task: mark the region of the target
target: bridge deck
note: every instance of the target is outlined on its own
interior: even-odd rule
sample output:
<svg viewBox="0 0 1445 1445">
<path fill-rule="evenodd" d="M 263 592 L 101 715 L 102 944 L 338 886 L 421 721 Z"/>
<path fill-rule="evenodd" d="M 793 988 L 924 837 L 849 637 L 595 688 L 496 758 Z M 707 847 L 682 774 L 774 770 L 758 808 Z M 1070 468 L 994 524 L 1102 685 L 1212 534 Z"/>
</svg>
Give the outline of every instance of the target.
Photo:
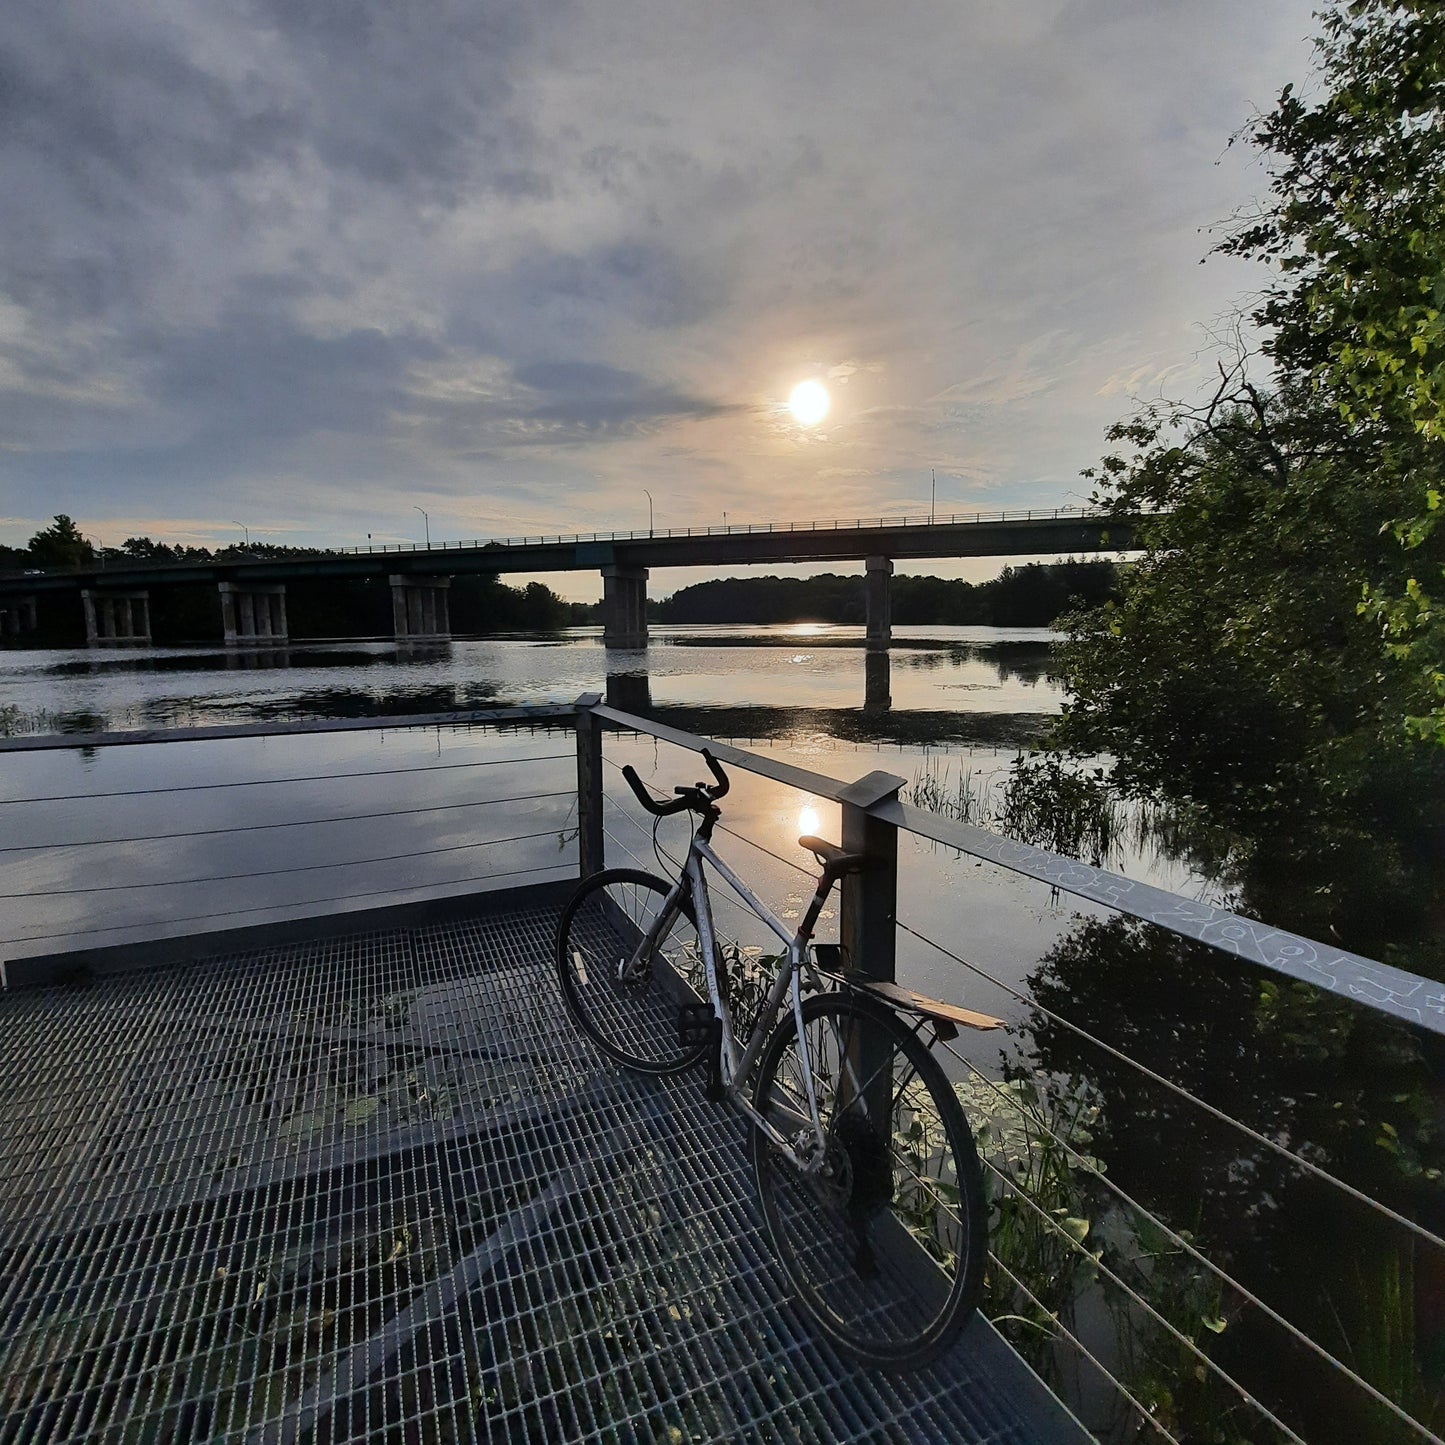
<svg viewBox="0 0 1445 1445">
<path fill-rule="evenodd" d="M 976 1319 L 950 1356 L 924 1373 L 880 1376 L 840 1363 L 789 1302 L 756 1207 L 738 1118 L 705 1104 L 696 1080 L 641 1082 L 604 1064 L 565 1022 L 548 963 L 555 906 L 518 893 L 457 921 L 339 936 L 0 996 L 0 1440 L 697 1440 L 710 1439 L 1038 1441 L 1080 1439 L 1076 1428 L 987 1324 Z"/>
</svg>

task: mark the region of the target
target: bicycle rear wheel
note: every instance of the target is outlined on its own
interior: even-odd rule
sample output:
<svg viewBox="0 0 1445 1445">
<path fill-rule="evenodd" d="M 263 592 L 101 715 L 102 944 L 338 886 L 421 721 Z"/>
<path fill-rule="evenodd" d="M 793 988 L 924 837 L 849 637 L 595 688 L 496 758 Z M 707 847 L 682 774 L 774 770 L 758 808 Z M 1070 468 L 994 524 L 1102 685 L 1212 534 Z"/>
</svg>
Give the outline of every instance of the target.
<svg viewBox="0 0 1445 1445">
<path fill-rule="evenodd" d="M 769 1233 L 801 1303 L 838 1352 L 867 1365 L 899 1369 L 920 1366 L 948 1348 L 976 1304 L 983 1274 L 987 1227 L 978 1159 L 966 1118 L 942 1069 L 921 1041 L 893 1011 L 859 993 L 839 992 L 807 999 L 802 1006 L 807 1065 L 827 1140 L 822 1170 L 812 1175 L 797 1168 L 755 1124 L 751 1136 L 754 1170 Z M 781 1020 L 762 1057 L 753 1104 L 788 1139 L 811 1137 L 804 1058 L 792 1015 Z"/>
<path fill-rule="evenodd" d="M 656 876 L 634 869 L 609 869 L 585 880 L 564 909 L 556 935 L 556 959 L 563 996 L 572 1018 L 607 1056 L 642 1073 L 667 1074 L 682 1071 L 700 1059 L 707 1044 L 681 1044 L 678 1025 L 680 1006 L 707 1000 L 705 972 L 690 899 L 686 895 L 647 959 L 642 959 L 633 977 L 622 978 L 623 970 L 661 911 L 672 886 Z"/>
</svg>

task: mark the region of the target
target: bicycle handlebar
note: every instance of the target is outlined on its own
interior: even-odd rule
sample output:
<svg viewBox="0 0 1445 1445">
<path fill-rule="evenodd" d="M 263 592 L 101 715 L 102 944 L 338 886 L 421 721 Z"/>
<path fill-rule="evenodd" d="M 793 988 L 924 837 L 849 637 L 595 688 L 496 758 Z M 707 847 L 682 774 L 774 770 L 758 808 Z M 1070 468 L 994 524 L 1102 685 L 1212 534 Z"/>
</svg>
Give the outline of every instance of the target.
<svg viewBox="0 0 1445 1445">
<path fill-rule="evenodd" d="M 720 765 L 708 749 L 703 748 L 700 753 L 716 780 L 716 786 L 708 790 L 710 798 L 715 801 L 726 795 L 730 787 L 730 782 Z"/>
<path fill-rule="evenodd" d="M 654 800 L 632 766 L 624 765 L 622 773 L 642 807 L 648 812 L 659 817 L 669 816 L 689 809 L 702 809 L 726 795 L 730 787 L 729 779 L 708 749 L 702 749 L 702 756 L 716 780 L 712 787 L 701 783 L 687 787 L 679 787 L 674 790 L 679 795 L 673 802 L 659 803 Z"/>
</svg>

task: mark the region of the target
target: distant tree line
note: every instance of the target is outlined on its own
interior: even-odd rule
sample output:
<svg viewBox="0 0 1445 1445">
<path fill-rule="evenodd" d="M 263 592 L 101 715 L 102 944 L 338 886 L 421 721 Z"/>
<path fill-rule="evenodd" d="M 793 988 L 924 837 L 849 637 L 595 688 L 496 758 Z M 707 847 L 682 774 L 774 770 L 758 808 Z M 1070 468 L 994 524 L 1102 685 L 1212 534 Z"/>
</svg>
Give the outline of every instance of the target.
<svg viewBox="0 0 1445 1445">
<path fill-rule="evenodd" d="M 1116 594 L 1116 564 L 1107 560 L 1071 561 L 1006 568 L 997 578 L 979 584 L 922 576 L 895 576 L 892 580 L 892 619 L 895 625 L 1048 626 L 1073 606 L 1099 606 Z M 685 587 L 652 608 L 658 621 L 677 623 L 785 623 L 806 621 L 860 625 L 865 622 L 864 577 L 828 573 L 809 578 L 761 577 L 719 579 Z"/>
<path fill-rule="evenodd" d="M 102 565 L 120 567 L 160 562 L 290 558 L 331 555 L 327 549 L 266 543 L 233 544 L 214 549 L 161 542 L 142 536 L 129 537 L 118 547 L 99 546 L 95 539 L 86 537 L 68 514 L 56 514 L 51 525 L 34 534 L 24 549 L 0 544 L 0 569 L 24 571 L 64 571 Z"/>
</svg>

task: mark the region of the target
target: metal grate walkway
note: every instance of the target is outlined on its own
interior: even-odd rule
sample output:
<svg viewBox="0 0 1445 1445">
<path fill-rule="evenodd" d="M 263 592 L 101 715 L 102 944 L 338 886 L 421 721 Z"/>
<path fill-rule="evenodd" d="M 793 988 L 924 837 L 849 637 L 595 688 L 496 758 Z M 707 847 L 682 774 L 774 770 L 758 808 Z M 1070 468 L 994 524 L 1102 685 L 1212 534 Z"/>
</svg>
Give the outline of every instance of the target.
<svg viewBox="0 0 1445 1445">
<path fill-rule="evenodd" d="M 0 1441 L 445 1441 L 951 1440 L 1017 1442 L 1071 1438 L 1070 1423 L 987 1326 L 977 1320 L 947 1359 L 916 1375 L 878 1376 L 839 1362 L 789 1302 L 756 1206 L 740 1119 L 705 1103 L 697 1080 L 639 1081 L 602 1062 L 565 1021 L 549 961 L 555 910 L 516 896 L 468 920 L 297 944 L 0 996 Z"/>
</svg>

